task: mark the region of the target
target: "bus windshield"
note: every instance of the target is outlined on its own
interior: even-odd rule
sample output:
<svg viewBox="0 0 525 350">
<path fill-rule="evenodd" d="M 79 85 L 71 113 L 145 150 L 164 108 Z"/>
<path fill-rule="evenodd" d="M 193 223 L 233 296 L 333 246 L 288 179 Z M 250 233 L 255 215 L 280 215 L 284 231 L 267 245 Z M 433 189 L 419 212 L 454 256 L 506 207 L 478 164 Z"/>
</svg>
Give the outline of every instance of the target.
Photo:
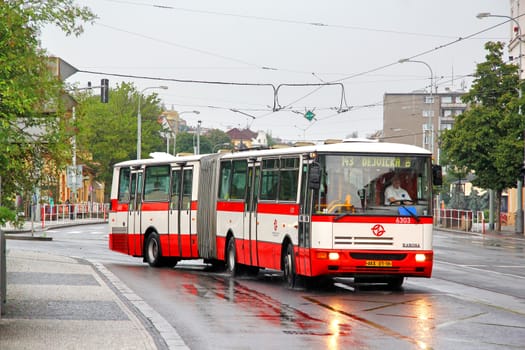
<svg viewBox="0 0 525 350">
<path fill-rule="evenodd" d="M 361 215 L 431 215 L 431 157 L 409 155 L 405 156 L 379 155 L 321 155 L 318 160 L 321 167 L 321 176 L 319 189 L 314 192 L 314 214 L 339 214 L 343 213 Z"/>
</svg>

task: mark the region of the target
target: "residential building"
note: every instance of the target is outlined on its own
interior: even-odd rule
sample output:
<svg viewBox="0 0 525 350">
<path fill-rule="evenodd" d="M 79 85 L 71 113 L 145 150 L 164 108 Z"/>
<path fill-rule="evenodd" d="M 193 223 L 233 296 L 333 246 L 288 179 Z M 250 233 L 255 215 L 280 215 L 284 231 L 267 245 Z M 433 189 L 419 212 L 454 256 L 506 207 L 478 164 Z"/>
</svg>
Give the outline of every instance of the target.
<svg viewBox="0 0 525 350">
<path fill-rule="evenodd" d="M 266 147 L 268 142 L 267 141 L 267 134 L 261 131 L 257 132 L 252 131 L 248 129 L 242 129 L 235 128 L 225 131 L 232 141 L 232 143 L 236 148 L 241 149 L 259 147 Z"/>
<path fill-rule="evenodd" d="M 387 93 L 384 95 L 383 120 L 383 134 L 381 138 L 386 141 L 415 145 L 432 151 L 434 155 L 435 161 L 439 162 L 439 135 L 442 130 L 453 128 L 454 118 L 465 110 L 467 106 L 461 99 L 465 91 L 453 91 L 446 88 L 444 92 L 434 92 L 416 91 L 409 93 Z"/>
</svg>

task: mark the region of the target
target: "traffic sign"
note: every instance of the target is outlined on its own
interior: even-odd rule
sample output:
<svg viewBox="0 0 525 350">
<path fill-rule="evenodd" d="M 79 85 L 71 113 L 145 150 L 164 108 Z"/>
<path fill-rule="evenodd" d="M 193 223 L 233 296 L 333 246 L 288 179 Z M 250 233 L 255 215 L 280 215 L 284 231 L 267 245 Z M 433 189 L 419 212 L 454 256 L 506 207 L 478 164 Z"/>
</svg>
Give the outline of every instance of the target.
<svg viewBox="0 0 525 350">
<path fill-rule="evenodd" d="M 77 165 L 76 167 L 70 166 L 67 167 L 66 172 L 67 177 L 66 180 L 66 185 L 74 191 L 81 187 L 83 178 L 82 177 L 82 165 Z"/>
<path fill-rule="evenodd" d="M 315 116 L 315 114 L 311 111 L 307 111 L 304 116 L 308 121 L 311 121 Z"/>
</svg>

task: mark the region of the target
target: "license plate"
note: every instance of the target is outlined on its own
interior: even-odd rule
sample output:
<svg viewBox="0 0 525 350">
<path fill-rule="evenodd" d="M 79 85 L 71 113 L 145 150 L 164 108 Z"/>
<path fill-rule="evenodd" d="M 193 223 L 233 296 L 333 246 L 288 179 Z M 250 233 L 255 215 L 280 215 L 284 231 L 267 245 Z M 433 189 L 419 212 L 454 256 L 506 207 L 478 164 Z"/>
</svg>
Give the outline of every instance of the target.
<svg viewBox="0 0 525 350">
<path fill-rule="evenodd" d="M 392 261 L 374 260 L 367 260 L 366 262 L 366 266 L 369 267 L 392 267 Z"/>
</svg>

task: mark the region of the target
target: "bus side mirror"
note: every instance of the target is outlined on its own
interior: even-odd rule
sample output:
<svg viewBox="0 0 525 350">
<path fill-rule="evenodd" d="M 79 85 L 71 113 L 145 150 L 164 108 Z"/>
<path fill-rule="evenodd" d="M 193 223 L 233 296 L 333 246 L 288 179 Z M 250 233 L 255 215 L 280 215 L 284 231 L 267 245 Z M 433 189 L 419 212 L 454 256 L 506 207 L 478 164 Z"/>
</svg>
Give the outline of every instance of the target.
<svg viewBox="0 0 525 350">
<path fill-rule="evenodd" d="M 442 184 L 443 180 L 442 177 L 442 167 L 439 165 L 432 165 L 433 184 L 437 186 L 443 185 Z"/>
<path fill-rule="evenodd" d="M 310 189 L 318 190 L 320 188 L 321 172 L 321 168 L 319 164 L 317 163 L 312 163 L 310 166 L 309 170 L 308 185 Z"/>
</svg>

